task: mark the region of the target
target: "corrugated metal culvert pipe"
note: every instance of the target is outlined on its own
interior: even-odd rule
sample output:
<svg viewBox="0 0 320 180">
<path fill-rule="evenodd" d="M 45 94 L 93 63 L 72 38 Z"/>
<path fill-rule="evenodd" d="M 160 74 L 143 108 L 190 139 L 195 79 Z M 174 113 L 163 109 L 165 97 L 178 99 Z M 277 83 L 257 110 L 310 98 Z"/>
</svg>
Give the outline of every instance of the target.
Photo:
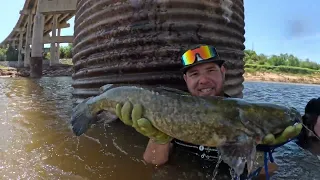
<svg viewBox="0 0 320 180">
<path fill-rule="evenodd" d="M 125 0 L 113 1 L 109 0 L 79 0 L 75 17 L 74 45 L 73 54 L 74 71 L 73 78 L 74 96 L 80 99 L 97 94 L 100 86 L 110 83 L 119 83 L 163 85 L 185 89 L 185 85 L 179 70 L 181 66 L 180 61 L 181 51 L 197 43 L 214 45 L 223 59 L 227 61 L 226 92 L 233 96 L 242 97 L 243 82 L 244 32 L 244 8 L 242 0 Z"/>
</svg>

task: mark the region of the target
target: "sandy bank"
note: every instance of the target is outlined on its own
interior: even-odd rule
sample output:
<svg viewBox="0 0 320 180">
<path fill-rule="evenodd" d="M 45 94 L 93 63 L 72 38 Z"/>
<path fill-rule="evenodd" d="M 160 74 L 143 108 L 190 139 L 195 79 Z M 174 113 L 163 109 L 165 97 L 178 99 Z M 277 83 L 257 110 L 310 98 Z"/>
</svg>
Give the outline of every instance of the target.
<svg viewBox="0 0 320 180">
<path fill-rule="evenodd" d="M 48 67 L 44 67 L 43 70 L 43 76 L 46 77 L 65 76 L 71 76 L 72 74 L 72 70 L 73 70 L 71 65 L 61 64 L 60 65 Z M 31 70 L 28 68 L 0 68 L 0 77 L 29 77 L 30 75 L 29 71 Z"/>
<path fill-rule="evenodd" d="M 258 72 L 254 73 L 245 73 L 244 75 L 245 81 L 260 81 L 279 82 L 294 83 L 313 84 L 320 84 L 320 75 L 313 75 L 315 76 L 307 75 L 304 76 L 300 75 L 294 75 L 279 73 L 261 72 Z"/>
</svg>

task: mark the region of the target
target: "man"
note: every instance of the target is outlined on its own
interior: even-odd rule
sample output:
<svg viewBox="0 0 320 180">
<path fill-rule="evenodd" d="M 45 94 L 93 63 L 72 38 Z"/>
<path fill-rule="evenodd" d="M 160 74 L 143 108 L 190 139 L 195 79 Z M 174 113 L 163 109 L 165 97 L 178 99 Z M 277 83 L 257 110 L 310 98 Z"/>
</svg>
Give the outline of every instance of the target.
<svg viewBox="0 0 320 180">
<path fill-rule="evenodd" d="M 305 108 L 305 113 L 302 118 L 304 123 L 310 130 L 305 129 L 307 128 L 303 128 L 301 133 L 297 139 L 297 144 L 303 148 L 308 149 L 312 152 L 320 146 L 319 142 L 320 132 L 320 98 L 312 98 L 307 104 Z M 320 152 L 313 152 L 319 156 L 320 156 Z"/>
<path fill-rule="evenodd" d="M 201 45 L 184 52 L 181 58 L 183 66 L 182 71 L 184 79 L 188 89 L 189 93 L 195 96 L 219 96 L 230 97 L 224 92 L 225 72 L 224 61 L 220 59 L 220 58 L 214 47 L 205 45 Z M 182 154 L 186 155 L 180 158 L 197 159 L 198 162 L 203 168 L 208 169 L 209 173 L 215 170 L 215 165 L 218 164 L 219 172 L 227 170 L 226 174 L 228 175 L 228 180 L 232 175 L 232 169 L 229 173 L 229 168 L 226 164 L 222 163 L 219 166 L 218 159 L 218 154 L 217 149 L 213 148 L 196 145 L 173 139 L 165 134 L 157 130 L 153 127 L 147 128 L 135 126 L 135 129 L 142 134 L 150 138 L 143 156 L 144 160 L 148 163 L 158 165 L 162 165 L 168 162 L 170 155 L 175 154 L 181 155 Z M 121 112 L 121 105 L 117 105 L 117 112 Z M 268 170 L 275 171 L 275 166 L 270 166 Z M 123 114 L 117 114 L 120 119 Z M 157 132 L 155 133 L 148 133 L 150 132 Z M 130 110 L 128 113 L 132 113 Z M 172 153 L 174 151 L 177 153 Z"/>
</svg>

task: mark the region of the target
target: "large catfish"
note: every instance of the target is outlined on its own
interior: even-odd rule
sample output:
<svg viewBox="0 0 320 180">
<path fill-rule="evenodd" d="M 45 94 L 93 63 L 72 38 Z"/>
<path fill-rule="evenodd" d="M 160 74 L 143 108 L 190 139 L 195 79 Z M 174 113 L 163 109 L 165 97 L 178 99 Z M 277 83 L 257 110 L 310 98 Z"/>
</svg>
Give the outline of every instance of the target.
<svg viewBox="0 0 320 180">
<path fill-rule="evenodd" d="M 143 113 L 143 117 L 149 119 L 154 127 L 172 137 L 187 142 L 195 144 L 213 147 L 217 147 L 221 155 L 222 160 L 235 170 L 238 175 L 242 173 L 247 162 L 249 172 L 253 164 L 256 157 L 256 145 L 261 144 L 263 137 L 270 133 L 275 135 L 284 131 L 286 127 L 293 125 L 297 122 L 301 123 L 301 115 L 296 109 L 267 103 L 250 103 L 239 98 L 207 97 L 197 97 L 176 89 L 156 87 L 136 86 L 122 86 L 114 87 L 110 84 L 100 95 L 86 99 L 75 107 L 71 118 L 71 122 L 73 126 L 73 132 L 78 136 L 84 133 L 94 121 L 97 114 L 104 110 L 115 114 L 115 108 L 118 102 L 122 104 L 129 100 L 133 104 L 141 104 L 144 108 Z"/>
</svg>

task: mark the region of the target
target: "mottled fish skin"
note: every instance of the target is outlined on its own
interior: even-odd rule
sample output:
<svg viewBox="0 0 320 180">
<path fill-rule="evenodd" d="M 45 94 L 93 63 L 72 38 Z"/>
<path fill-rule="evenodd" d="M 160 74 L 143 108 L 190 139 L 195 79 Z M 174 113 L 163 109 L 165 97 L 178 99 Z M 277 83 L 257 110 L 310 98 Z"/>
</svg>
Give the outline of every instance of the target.
<svg viewBox="0 0 320 180">
<path fill-rule="evenodd" d="M 135 86 L 120 86 L 108 89 L 101 94 L 86 101 L 90 114 L 94 116 L 103 109 L 115 114 L 115 107 L 117 103 L 123 103 L 129 100 L 133 104 L 141 104 L 144 108 L 144 117 L 149 119 L 156 128 L 173 137 L 187 142 L 209 146 L 219 146 L 227 142 L 231 142 L 240 135 L 246 134 L 251 137 L 255 137 L 258 144 L 267 133 L 277 134 L 280 133 L 288 126 L 294 124 L 294 120 L 302 118 L 297 110 L 281 106 L 263 103 L 249 103 L 241 99 L 237 98 L 209 97 L 200 97 L 192 96 L 186 93 L 182 94 L 178 92 L 168 91 L 167 89 Z"/>
<path fill-rule="evenodd" d="M 254 147 L 262 141 L 263 137 L 270 133 L 275 134 L 281 133 L 287 127 L 294 124 L 297 119 L 301 123 L 301 114 L 295 109 L 282 106 L 264 103 L 250 103 L 238 98 L 210 97 L 201 97 L 193 96 L 178 90 L 166 88 L 157 88 L 134 86 L 121 86 L 111 87 L 103 90 L 102 94 L 91 98 L 80 104 L 76 107 L 72 117 L 73 130 L 76 135 L 80 135 L 86 131 L 89 126 L 87 123 L 92 123 L 94 118 L 98 112 L 104 110 L 115 114 L 115 108 L 117 103 L 124 103 L 129 100 L 132 104 L 141 104 L 144 108 L 143 116 L 151 121 L 154 126 L 161 131 L 177 139 L 190 143 L 214 147 L 220 147 L 221 152 L 225 153 L 224 159 L 232 167 L 244 166 L 243 159 L 252 161 L 255 155 Z M 244 150 L 239 154 L 227 151 L 229 147 L 241 149 L 249 149 L 253 151 Z M 237 158 L 241 155 L 244 159 Z M 243 170 L 238 170 L 239 174 Z"/>
</svg>

